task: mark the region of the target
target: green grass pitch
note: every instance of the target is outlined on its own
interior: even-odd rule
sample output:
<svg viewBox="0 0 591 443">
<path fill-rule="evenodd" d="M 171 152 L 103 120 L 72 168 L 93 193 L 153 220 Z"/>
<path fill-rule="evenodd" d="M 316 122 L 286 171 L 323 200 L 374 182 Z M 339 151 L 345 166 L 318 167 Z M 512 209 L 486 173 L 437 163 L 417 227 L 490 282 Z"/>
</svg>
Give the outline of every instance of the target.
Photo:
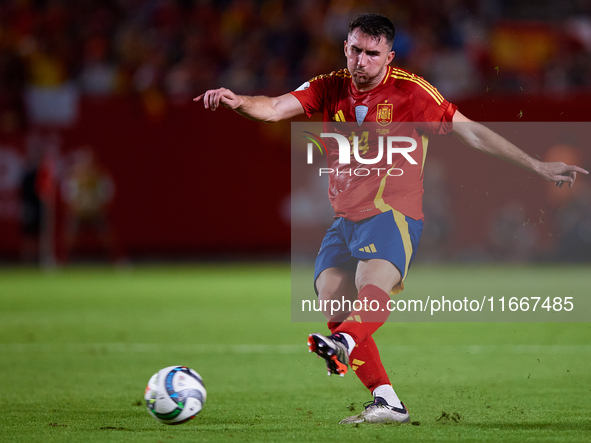
<svg viewBox="0 0 591 443">
<path fill-rule="evenodd" d="M 47 274 L 34 270 L 7 268 L 0 271 L 0 442 L 28 442 L 303 441 L 591 441 L 591 323 L 387 323 L 375 336 L 397 392 L 410 409 L 413 425 L 338 425 L 339 420 L 362 410 L 362 404 L 371 398 L 351 371 L 343 378 L 327 377 L 323 363 L 306 352 L 307 333 L 327 330 L 324 324 L 290 322 L 290 267 L 285 264 L 137 267 L 125 272 L 102 268 L 74 268 Z M 590 293 L 591 275 L 588 267 L 425 267 L 416 264 L 406 282 L 407 291 L 436 291 L 441 295 L 497 287 L 500 295 L 519 296 L 525 285 L 544 286 L 549 292 L 569 288 Z M 143 391 L 150 376 L 162 367 L 183 363 L 202 374 L 209 396 L 203 412 L 194 420 L 179 426 L 165 426 L 148 415 L 143 402 Z"/>
</svg>

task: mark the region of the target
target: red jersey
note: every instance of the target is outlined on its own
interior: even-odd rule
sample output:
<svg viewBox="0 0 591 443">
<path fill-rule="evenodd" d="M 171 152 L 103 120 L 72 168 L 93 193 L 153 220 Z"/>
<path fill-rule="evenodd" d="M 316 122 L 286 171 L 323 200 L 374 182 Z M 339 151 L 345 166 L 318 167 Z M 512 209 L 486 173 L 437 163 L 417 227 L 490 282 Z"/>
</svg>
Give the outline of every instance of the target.
<svg viewBox="0 0 591 443">
<path fill-rule="evenodd" d="M 301 103 L 307 115 L 322 111 L 325 132 L 340 133 L 347 136 L 351 142 L 357 136 L 359 156 L 363 159 L 376 159 L 375 165 L 358 161 L 351 152 L 349 164 L 339 164 L 339 151 L 337 141 L 324 139 L 327 149 L 328 170 L 333 170 L 329 175 L 329 197 L 336 215 L 354 221 L 358 221 L 394 209 L 416 220 L 422 219 L 423 171 L 429 135 L 434 134 L 442 135 L 450 133 L 453 127 L 452 119 L 457 107 L 444 99 L 437 90 L 422 78 L 402 69 L 388 66 L 386 74 L 381 83 L 370 91 L 360 92 L 353 85 L 349 71 L 345 69 L 325 75 L 317 76 L 292 93 Z M 417 146 L 410 152 L 393 152 L 386 156 L 390 136 L 413 138 Z M 346 125 L 341 123 L 333 126 L 331 122 L 351 122 Z M 407 142 L 396 146 L 413 146 Z"/>
</svg>

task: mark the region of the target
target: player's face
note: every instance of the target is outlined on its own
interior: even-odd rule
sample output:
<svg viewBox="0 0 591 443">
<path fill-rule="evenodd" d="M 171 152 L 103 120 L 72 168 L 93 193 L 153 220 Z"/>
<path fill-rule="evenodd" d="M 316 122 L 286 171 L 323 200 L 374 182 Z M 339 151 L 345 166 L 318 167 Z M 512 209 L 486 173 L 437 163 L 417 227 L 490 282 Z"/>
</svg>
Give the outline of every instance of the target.
<svg viewBox="0 0 591 443">
<path fill-rule="evenodd" d="M 353 81 L 358 90 L 368 90 L 378 85 L 383 78 L 388 65 L 394 57 L 394 53 L 384 37 L 378 39 L 368 35 L 357 29 L 348 35 L 348 38 L 344 45 L 345 54 L 347 58 L 347 67 L 352 76 Z"/>
</svg>

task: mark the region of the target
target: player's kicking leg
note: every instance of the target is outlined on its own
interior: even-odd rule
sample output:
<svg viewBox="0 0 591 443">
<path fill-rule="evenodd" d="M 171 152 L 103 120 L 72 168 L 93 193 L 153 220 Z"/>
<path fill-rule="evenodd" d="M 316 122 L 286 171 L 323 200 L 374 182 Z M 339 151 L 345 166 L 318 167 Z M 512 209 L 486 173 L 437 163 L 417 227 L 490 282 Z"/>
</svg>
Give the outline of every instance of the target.
<svg viewBox="0 0 591 443">
<path fill-rule="evenodd" d="M 372 337 L 356 346 L 350 356 L 351 367 L 362 382 L 369 390 L 374 397 L 374 401 L 365 404 L 365 409 L 361 414 L 347 418 L 341 421 L 340 424 L 353 423 L 385 423 L 396 422 L 405 423 L 410 420 L 408 411 L 399 399 L 391 385 L 387 374 L 382 364 L 377 347 Z"/>
<path fill-rule="evenodd" d="M 360 415 L 345 419 L 342 423 L 377 422 L 409 422 L 408 411 L 398 398 L 392 387 L 382 363 L 372 335 L 386 320 L 389 314 L 390 293 L 399 292 L 417 247 L 422 229 L 422 221 L 409 218 L 393 210 L 357 223 L 338 217 L 325 236 L 315 263 L 315 284 L 320 301 L 358 301 L 364 304 L 350 307 L 351 312 L 324 312 L 332 335 L 310 334 L 308 348 L 326 361 L 329 372 L 344 375 L 348 364 L 375 398 Z"/>
<path fill-rule="evenodd" d="M 358 415 L 345 418 L 339 424 L 360 423 L 364 422 L 371 423 L 407 423 L 410 419 L 408 410 L 397 396 L 391 385 L 380 359 L 378 350 L 372 338 L 367 339 L 361 346 L 352 344 L 353 353 L 349 353 L 349 345 L 345 334 L 336 333 L 326 337 L 317 333 L 309 336 L 308 344 L 311 352 L 315 352 L 321 357 L 325 358 L 329 370 L 328 375 L 337 374 L 343 376 L 347 371 L 347 367 L 343 362 L 351 363 L 353 369 L 364 384 L 373 394 L 374 400 L 365 404 L 365 410 Z M 352 354 L 359 358 L 353 358 L 348 355 Z M 362 357 L 365 361 L 358 359 Z"/>
<path fill-rule="evenodd" d="M 400 279 L 400 274 L 392 264 L 384 260 L 360 261 L 354 281 L 363 288 L 359 293 L 359 300 L 376 301 L 383 309 L 376 309 L 377 314 L 364 311 L 342 312 L 324 312 L 329 320 L 328 326 L 333 334 L 326 336 L 318 333 L 309 335 L 308 344 L 310 351 L 325 359 L 329 374 L 335 373 L 342 376 L 346 373 L 349 362 L 360 379 L 374 396 L 374 401 L 367 404 L 365 409 L 361 414 L 344 419 L 341 423 L 357 423 L 366 422 L 370 423 L 409 422 L 409 412 L 395 394 L 381 361 L 378 350 L 371 336 L 387 319 L 388 313 L 385 305 L 390 299 L 388 294 L 376 285 L 367 284 L 371 281 L 386 287 L 397 284 Z M 316 282 L 320 300 L 332 300 L 337 293 L 341 298 L 345 293 L 349 299 L 353 297 L 356 289 L 350 272 L 337 268 L 329 268 L 322 272 Z"/>
<path fill-rule="evenodd" d="M 355 273 L 351 270 L 335 267 L 331 267 L 322 271 L 316 282 L 319 300 L 323 306 L 330 306 L 329 310 L 323 310 L 324 314 L 329 321 L 329 329 L 331 322 L 341 322 L 349 315 L 349 311 L 332 311 L 332 305 L 323 303 L 333 300 L 340 300 L 336 297 L 353 302 L 357 297 L 357 292 L 354 285 Z M 309 351 L 315 353 L 326 361 L 328 375 L 336 374 L 343 376 L 347 373 L 349 364 L 349 355 L 355 344 L 351 337 L 339 334 L 326 336 L 319 333 L 309 334 L 308 343 Z"/>
</svg>

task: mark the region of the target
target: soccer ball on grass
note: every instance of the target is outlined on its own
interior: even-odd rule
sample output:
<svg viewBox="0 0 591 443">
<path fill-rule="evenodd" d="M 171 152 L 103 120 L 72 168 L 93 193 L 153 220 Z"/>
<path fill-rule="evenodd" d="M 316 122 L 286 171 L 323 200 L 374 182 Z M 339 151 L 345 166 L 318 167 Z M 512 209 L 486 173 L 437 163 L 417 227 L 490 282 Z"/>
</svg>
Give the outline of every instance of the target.
<svg viewBox="0 0 591 443">
<path fill-rule="evenodd" d="M 196 371 L 184 366 L 171 366 L 160 370 L 150 378 L 144 396 L 148 412 L 159 421 L 165 424 L 181 424 L 193 418 L 201 411 L 206 400 L 206 391 L 201 377 Z"/>
</svg>

